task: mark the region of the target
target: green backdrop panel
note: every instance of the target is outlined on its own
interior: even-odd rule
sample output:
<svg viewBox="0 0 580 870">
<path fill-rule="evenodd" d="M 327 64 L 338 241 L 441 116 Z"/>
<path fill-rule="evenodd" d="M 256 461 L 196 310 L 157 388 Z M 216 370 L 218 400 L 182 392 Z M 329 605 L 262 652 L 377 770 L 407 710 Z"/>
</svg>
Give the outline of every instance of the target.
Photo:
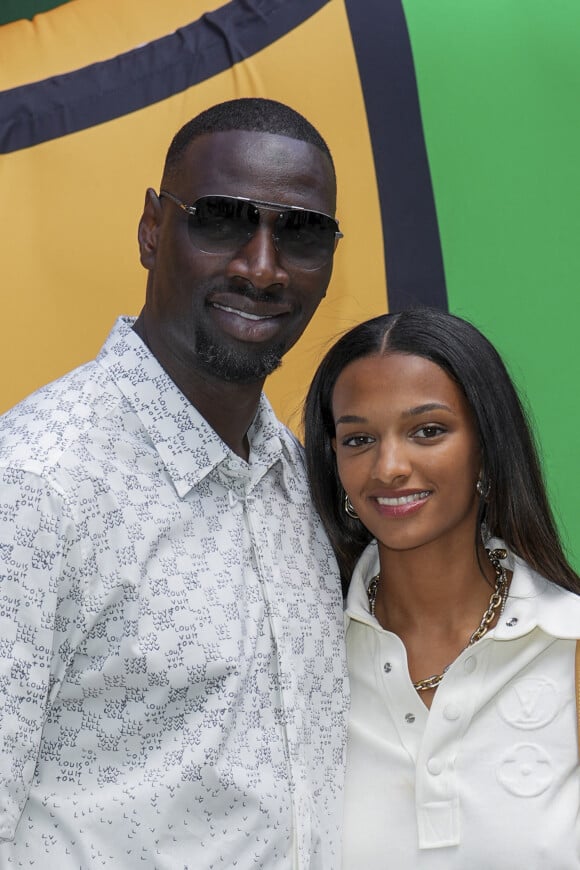
<svg viewBox="0 0 580 870">
<path fill-rule="evenodd" d="M 580 272 L 580 62 L 580 4 L 575 0 L 528 0 L 524 3 L 492 0 L 477 4 L 456 0 L 408 0 L 404 4 L 410 32 L 440 231 L 450 311 L 469 317 L 497 344 L 533 413 L 555 511 L 572 561 L 580 568 L 580 540 L 576 530 L 576 519 L 580 513 L 579 418 L 577 345 L 578 279 Z"/>
</svg>

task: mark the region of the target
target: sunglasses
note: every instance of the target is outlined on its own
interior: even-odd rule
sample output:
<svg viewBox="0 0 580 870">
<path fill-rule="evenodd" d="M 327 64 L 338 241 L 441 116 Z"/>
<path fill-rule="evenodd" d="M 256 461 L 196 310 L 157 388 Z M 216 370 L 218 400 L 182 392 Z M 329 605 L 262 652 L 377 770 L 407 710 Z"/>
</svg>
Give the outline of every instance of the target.
<svg viewBox="0 0 580 870">
<path fill-rule="evenodd" d="M 162 188 L 159 196 L 169 199 L 187 213 L 189 236 L 192 244 L 200 251 L 212 254 L 234 254 L 254 236 L 258 228 L 262 211 L 277 213 L 272 235 L 275 247 L 281 258 L 290 264 L 306 270 L 316 270 L 327 264 L 332 257 L 338 241 L 343 236 L 335 219 L 325 214 L 295 206 L 285 206 L 239 197 L 213 195 L 200 197 L 193 205 L 188 205 Z"/>
</svg>

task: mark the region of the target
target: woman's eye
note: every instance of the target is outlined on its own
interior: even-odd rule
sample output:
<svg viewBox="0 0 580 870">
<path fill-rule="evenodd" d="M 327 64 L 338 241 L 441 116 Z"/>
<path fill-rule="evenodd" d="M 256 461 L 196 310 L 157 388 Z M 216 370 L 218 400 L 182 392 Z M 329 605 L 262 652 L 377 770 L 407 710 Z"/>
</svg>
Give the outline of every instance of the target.
<svg viewBox="0 0 580 870">
<path fill-rule="evenodd" d="M 431 425 L 426 425 L 421 427 L 414 432 L 414 437 L 417 437 L 421 439 L 431 439 L 436 437 L 445 433 L 446 430 L 442 427 L 438 425 L 433 424 Z"/>
<path fill-rule="evenodd" d="M 357 447 L 366 445 L 372 442 L 372 437 L 365 435 L 353 435 L 343 438 L 342 442 L 343 446 L 348 447 Z"/>
</svg>

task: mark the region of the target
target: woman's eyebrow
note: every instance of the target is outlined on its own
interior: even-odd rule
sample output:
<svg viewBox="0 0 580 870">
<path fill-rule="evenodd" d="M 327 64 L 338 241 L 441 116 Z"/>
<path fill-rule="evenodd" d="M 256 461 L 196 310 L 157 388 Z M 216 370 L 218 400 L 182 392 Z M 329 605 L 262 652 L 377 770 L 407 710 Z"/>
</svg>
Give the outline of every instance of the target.
<svg viewBox="0 0 580 870">
<path fill-rule="evenodd" d="M 368 422 L 367 418 L 362 417 L 357 415 L 343 415 L 335 421 L 335 426 L 341 424 L 360 423 L 364 423 Z"/>
<path fill-rule="evenodd" d="M 434 402 L 429 402 L 407 409 L 402 412 L 402 416 L 416 416 L 436 410 L 443 410 L 455 415 L 456 413 L 451 407 L 444 403 Z M 342 424 L 363 424 L 368 422 L 368 419 L 360 415 L 346 414 L 338 418 L 335 422 L 335 426 Z"/>
<path fill-rule="evenodd" d="M 451 407 L 444 403 L 431 402 L 407 409 L 402 413 L 406 416 L 415 416 L 435 410 L 444 410 L 455 415 L 456 412 Z"/>
</svg>

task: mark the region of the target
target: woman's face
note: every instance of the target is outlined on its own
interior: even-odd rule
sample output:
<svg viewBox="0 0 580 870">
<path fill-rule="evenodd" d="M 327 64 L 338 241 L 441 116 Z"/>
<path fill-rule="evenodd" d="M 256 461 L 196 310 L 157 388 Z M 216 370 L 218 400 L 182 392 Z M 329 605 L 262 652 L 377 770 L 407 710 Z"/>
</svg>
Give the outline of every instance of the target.
<svg viewBox="0 0 580 870">
<path fill-rule="evenodd" d="M 440 367 L 422 357 L 398 353 L 362 358 L 348 365 L 335 383 L 332 406 L 337 435 L 333 441 L 340 479 L 362 523 L 384 547 L 396 550 L 413 549 L 440 540 L 454 546 L 465 538 L 472 547 L 475 534 L 478 500 L 475 488 L 481 465 L 480 450 L 472 413 L 461 390 Z"/>
</svg>

